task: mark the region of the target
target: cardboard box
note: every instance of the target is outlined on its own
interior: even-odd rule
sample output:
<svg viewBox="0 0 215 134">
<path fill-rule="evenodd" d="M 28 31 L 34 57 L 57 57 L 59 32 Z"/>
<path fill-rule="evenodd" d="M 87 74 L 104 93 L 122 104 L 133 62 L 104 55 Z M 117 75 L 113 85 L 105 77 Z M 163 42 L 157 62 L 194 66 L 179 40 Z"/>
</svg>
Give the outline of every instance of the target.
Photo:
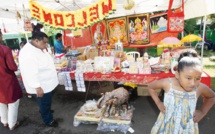
<svg viewBox="0 0 215 134">
<path fill-rule="evenodd" d="M 137 90 L 138 96 L 150 96 L 150 94 L 149 94 L 147 85 L 142 85 L 144 86 L 137 86 Z M 160 95 L 161 89 L 156 89 L 158 90 L 154 90 L 156 91 L 158 95 Z"/>
</svg>

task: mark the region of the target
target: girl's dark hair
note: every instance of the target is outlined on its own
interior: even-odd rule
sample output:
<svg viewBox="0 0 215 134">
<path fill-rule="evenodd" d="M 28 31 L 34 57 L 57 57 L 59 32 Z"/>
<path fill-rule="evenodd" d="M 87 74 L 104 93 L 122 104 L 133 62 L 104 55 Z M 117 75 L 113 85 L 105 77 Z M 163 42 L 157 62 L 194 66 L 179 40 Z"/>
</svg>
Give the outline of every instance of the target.
<svg viewBox="0 0 215 134">
<path fill-rule="evenodd" d="M 180 55 L 178 59 L 178 64 L 177 71 L 179 72 L 184 71 L 182 70 L 186 67 L 201 66 L 202 66 L 197 53 L 195 50 L 185 50 L 187 51 L 183 51 Z"/>
<path fill-rule="evenodd" d="M 34 34 L 33 32 L 32 39 L 33 40 L 37 39 L 41 41 L 42 40 L 45 38 L 43 37 L 48 38 L 48 37 L 45 33 L 41 32 L 35 32 Z"/>
</svg>

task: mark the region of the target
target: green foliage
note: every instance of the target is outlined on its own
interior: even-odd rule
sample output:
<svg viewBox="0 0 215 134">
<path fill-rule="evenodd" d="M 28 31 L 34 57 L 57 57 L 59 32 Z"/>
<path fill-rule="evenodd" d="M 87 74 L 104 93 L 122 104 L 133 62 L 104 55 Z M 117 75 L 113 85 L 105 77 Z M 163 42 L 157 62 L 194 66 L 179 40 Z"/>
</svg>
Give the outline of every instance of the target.
<svg viewBox="0 0 215 134">
<path fill-rule="evenodd" d="M 215 69 L 215 65 L 204 65 L 204 68 L 211 69 Z"/>
<path fill-rule="evenodd" d="M 184 25 L 184 36 L 185 36 L 191 33 L 194 33 L 194 30 L 196 30 L 196 26 L 197 28 L 196 23 L 198 19 L 199 18 L 192 18 L 194 19 L 185 20 Z"/>
<path fill-rule="evenodd" d="M 44 30 L 45 32 L 49 37 L 56 34 L 61 32 L 61 30 L 59 29 L 57 29 L 53 27 L 46 25 L 44 25 Z"/>
<path fill-rule="evenodd" d="M 215 14 L 212 14 L 207 17 L 211 20 L 211 25 L 210 23 L 209 27 L 211 30 L 215 30 Z"/>
<path fill-rule="evenodd" d="M 159 26 L 157 25 L 153 25 L 152 28 L 154 30 L 159 28 Z"/>
<path fill-rule="evenodd" d="M 136 48 L 124 48 L 125 53 L 126 52 L 137 51 Z"/>
<path fill-rule="evenodd" d="M 215 54 L 213 51 L 208 50 L 204 50 L 203 53 L 203 57 L 207 57 L 214 56 Z M 201 51 L 201 48 L 197 48 L 196 50 L 199 55 L 200 55 Z"/>
<path fill-rule="evenodd" d="M 148 47 L 146 51 L 148 54 L 149 55 L 153 57 L 157 57 L 158 56 L 157 53 L 157 47 L 149 47 L 149 49 Z"/>
</svg>

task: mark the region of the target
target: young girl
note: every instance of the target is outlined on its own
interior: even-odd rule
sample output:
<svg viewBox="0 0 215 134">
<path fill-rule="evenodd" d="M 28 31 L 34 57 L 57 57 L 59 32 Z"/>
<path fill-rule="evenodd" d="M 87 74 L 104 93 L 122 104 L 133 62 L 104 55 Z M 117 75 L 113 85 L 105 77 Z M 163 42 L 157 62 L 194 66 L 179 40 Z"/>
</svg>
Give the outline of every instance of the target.
<svg viewBox="0 0 215 134">
<path fill-rule="evenodd" d="M 176 68 L 175 78 L 168 78 L 155 81 L 149 84 L 148 87 L 149 92 L 160 111 L 161 111 L 156 122 L 155 123 L 151 131 L 151 134 L 198 134 L 199 132 L 197 123 L 203 118 L 214 104 L 215 102 L 215 93 L 208 87 L 200 82 L 201 78 L 202 70 L 202 66 L 197 54 L 194 50 L 188 50 L 181 53 L 178 60 L 178 64 Z M 165 91 L 164 98 L 164 103 L 159 99 L 155 90 L 158 89 L 162 89 Z M 196 106 L 197 100 L 199 96 L 203 96 L 204 100 L 200 110 L 195 110 Z"/>
</svg>

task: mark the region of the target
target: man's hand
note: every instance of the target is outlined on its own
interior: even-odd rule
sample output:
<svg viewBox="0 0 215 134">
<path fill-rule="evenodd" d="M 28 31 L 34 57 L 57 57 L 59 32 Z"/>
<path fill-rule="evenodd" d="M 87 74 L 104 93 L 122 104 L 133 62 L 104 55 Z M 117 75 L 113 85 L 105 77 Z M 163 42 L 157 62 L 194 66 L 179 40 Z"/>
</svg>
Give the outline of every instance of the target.
<svg viewBox="0 0 215 134">
<path fill-rule="evenodd" d="M 44 94 L 44 92 L 42 88 L 41 87 L 37 87 L 39 88 L 36 88 L 37 96 L 38 98 L 42 98 Z"/>
<path fill-rule="evenodd" d="M 70 46 L 64 46 L 63 50 L 66 51 L 67 51 L 72 47 Z"/>
<path fill-rule="evenodd" d="M 62 50 L 62 52 L 66 52 L 65 53 L 72 47 L 70 46 L 64 46 Z"/>
</svg>

